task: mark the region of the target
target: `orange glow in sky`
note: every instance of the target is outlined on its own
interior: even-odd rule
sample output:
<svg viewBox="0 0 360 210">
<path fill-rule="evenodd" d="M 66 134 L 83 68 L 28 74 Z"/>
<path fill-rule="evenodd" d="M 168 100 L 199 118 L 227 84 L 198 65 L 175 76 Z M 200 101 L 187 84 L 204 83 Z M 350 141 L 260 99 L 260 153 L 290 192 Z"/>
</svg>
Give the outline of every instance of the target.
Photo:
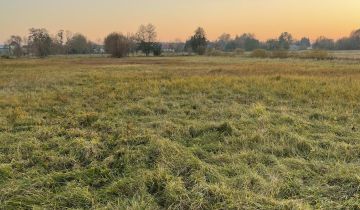
<svg viewBox="0 0 360 210">
<path fill-rule="evenodd" d="M 232 34 L 253 33 L 261 40 L 278 37 L 280 33 L 286 31 L 292 33 L 295 38 L 306 36 L 314 39 L 322 35 L 332 38 L 338 38 L 349 35 L 351 31 L 360 28 L 360 0 L 233 0 L 126 0 L 62 0 L 58 1 L 48 0 L 0 0 L 0 43 L 6 40 L 10 35 L 15 34 L 24 36 L 31 27 L 47 28 L 52 34 L 61 29 L 83 33 L 94 41 L 102 39 L 109 33 L 115 31 L 126 33 L 135 32 L 140 24 L 152 23 L 157 27 L 158 37 L 161 41 L 171 41 L 177 39 L 185 40 L 192 34 L 196 27 L 201 26 L 206 30 L 209 39 L 213 40 L 225 32 Z"/>
</svg>

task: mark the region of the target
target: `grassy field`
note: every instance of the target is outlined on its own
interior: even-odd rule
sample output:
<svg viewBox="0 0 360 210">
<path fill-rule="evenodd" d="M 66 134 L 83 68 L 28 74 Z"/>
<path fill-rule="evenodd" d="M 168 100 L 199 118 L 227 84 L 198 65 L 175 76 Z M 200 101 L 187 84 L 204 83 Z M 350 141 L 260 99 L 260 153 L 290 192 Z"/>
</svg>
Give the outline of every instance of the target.
<svg viewBox="0 0 360 210">
<path fill-rule="evenodd" d="M 335 60 L 325 61 L 286 59 L 280 60 L 221 57 L 129 58 L 124 59 L 55 57 L 46 59 L 22 59 L 0 60 L 0 209 L 61 209 L 65 208 L 82 209 L 299 209 L 360 209 L 360 62 Z"/>
<path fill-rule="evenodd" d="M 331 56 L 336 57 L 334 58 L 347 59 L 360 60 L 360 51 L 358 50 L 349 50 L 345 51 L 330 51 L 329 54 Z"/>
</svg>

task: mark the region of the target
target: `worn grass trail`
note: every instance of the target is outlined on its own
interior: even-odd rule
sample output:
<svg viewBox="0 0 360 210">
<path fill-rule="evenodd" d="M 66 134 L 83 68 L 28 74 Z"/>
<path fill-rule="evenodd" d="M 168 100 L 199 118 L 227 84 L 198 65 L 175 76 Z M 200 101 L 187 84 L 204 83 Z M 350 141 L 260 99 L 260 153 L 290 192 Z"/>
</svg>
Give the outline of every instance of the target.
<svg viewBox="0 0 360 210">
<path fill-rule="evenodd" d="M 321 209 L 360 208 L 360 63 L 356 61 L 268 60 L 220 57 L 129 58 L 125 59 L 56 57 L 47 59 L 0 60 L 0 209 L 39 208 L 59 209 L 69 208 L 188 209 Z"/>
</svg>

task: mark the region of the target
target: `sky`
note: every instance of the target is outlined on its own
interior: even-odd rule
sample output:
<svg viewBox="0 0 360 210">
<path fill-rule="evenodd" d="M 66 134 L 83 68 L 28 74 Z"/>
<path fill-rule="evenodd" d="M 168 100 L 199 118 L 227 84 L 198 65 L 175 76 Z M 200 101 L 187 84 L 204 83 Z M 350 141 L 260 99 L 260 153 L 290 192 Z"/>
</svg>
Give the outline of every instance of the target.
<svg viewBox="0 0 360 210">
<path fill-rule="evenodd" d="M 254 33 L 259 40 L 278 37 L 280 33 L 286 31 L 292 33 L 295 38 L 306 36 L 313 40 L 322 35 L 335 39 L 349 35 L 351 31 L 360 28 L 360 0 L 56 0 L 0 0 L 0 43 L 5 41 L 12 34 L 25 36 L 29 28 L 46 28 L 52 34 L 61 29 L 82 33 L 94 41 L 100 41 L 108 34 L 115 31 L 125 33 L 136 32 L 140 24 L 152 23 L 156 26 L 159 41 L 186 40 L 199 25 L 204 28 L 210 40 L 214 40 L 225 32 L 233 35 L 245 33 Z"/>
</svg>

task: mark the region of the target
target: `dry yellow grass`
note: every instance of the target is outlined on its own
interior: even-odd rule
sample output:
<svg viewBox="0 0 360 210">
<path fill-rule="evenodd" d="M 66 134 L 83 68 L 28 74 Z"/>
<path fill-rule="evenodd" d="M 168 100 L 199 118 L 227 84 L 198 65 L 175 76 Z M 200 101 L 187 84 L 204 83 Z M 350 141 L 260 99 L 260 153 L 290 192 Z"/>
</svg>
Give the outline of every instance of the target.
<svg viewBox="0 0 360 210">
<path fill-rule="evenodd" d="M 329 60 L 325 61 L 286 59 L 257 59 L 230 57 L 127 58 L 123 59 L 72 57 L 55 57 L 47 59 L 0 60 L 0 209 L 37 208 L 61 209 L 66 208 L 157 209 L 355 209 L 360 207 L 360 63 L 356 61 Z"/>
</svg>

